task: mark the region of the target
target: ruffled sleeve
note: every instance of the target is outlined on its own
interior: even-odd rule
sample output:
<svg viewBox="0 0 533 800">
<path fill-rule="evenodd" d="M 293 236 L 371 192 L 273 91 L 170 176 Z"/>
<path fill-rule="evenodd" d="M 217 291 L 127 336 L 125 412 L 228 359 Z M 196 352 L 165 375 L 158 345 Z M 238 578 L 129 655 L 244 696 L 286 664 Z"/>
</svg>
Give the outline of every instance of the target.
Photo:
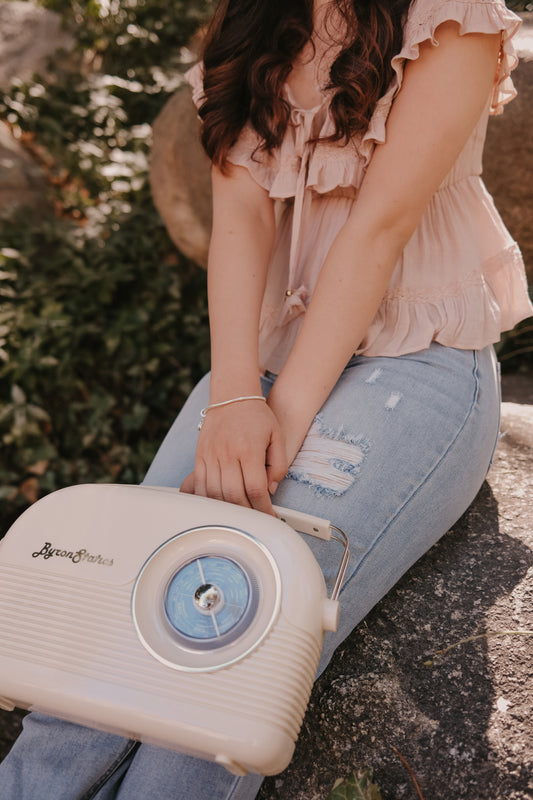
<svg viewBox="0 0 533 800">
<path fill-rule="evenodd" d="M 279 172 L 279 157 L 275 154 L 269 154 L 261 149 L 262 140 L 249 121 L 242 130 L 237 141 L 229 151 L 227 160 L 234 165 L 246 167 L 255 181 L 271 194 L 273 185 Z"/>
<path fill-rule="evenodd" d="M 237 141 L 228 153 L 228 161 L 233 164 L 247 168 L 254 179 L 264 188 L 270 192 L 279 170 L 278 159 L 265 153 L 260 148 L 262 140 L 249 121 L 244 127 Z M 205 98 L 203 85 L 204 73 L 203 62 L 199 62 L 186 72 L 185 77 L 192 89 L 192 99 L 197 108 L 201 106 Z"/>
<path fill-rule="evenodd" d="M 420 45 L 424 42 L 429 41 L 436 45 L 435 32 L 439 25 L 450 20 L 459 23 L 461 35 L 473 33 L 501 34 L 501 44 L 500 57 L 491 100 L 490 114 L 500 114 L 503 110 L 503 106 L 515 97 L 516 93 L 509 74 L 516 67 L 518 60 L 511 40 L 521 24 L 521 19 L 506 7 L 504 0 L 415 0 L 411 7 L 405 24 L 402 49 L 392 60 L 395 76 L 388 89 L 378 102 L 361 146 L 361 154 L 368 164 L 375 144 L 386 142 L 386 122 L 394 98 L 402 84 L 404 67 L 406 60 L 415 60 L 419 57 Z"/>
</svg>

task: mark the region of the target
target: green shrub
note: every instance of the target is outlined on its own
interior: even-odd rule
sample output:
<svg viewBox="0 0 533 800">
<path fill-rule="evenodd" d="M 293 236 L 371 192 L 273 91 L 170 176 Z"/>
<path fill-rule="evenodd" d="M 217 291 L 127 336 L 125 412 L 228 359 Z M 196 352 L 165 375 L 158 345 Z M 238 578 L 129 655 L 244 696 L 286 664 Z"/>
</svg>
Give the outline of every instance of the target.
<svg viewBox="0 0 533 800">
<path fill-rule="evenodd" d="M 27 503 L 47 492 L 82 481 L 139 482 L 165 432 L 197 379 L 207 370 L 209 361 L 205 274 L 175 251 L 149 197 L 147 169 L 151 140 L 151 123 L 170 95 L 183 83 L 182 73 L 191 57 L 184 47 L 209 10 L 209 0 L 180 0 L 168 5 L 155 0 L 113 2 L 46 0 L 41 4 L 61 13 L 78 46 L 67 70 L 59 67 L 46 85 L 37 77 L 26 85 L 16 83 L 0 100 L 0 113 L 46 165 L 53 214 L 36 224 L 22 217 L 3 226 L 0 259 L 0 534 Z"/>
<path fill-rule="evenodd" d="M 45 223 L 35 230 L 20 224 L 12 237 L 11 247 L 0 250 L 0 331 L 4 361 L 0 368 L 0 434 L 2 441 L 2 460 L 0 466 L 0 497 L 15 510 L 39 494 L 81 481 L 139 481 L 162 437 L 195 381 L 208 367 L 208 336 L 204 273 L 175 255 L 157 215 L 146 201 L 97 238 L 85 239 L 71 223 Z"/>
</svg>

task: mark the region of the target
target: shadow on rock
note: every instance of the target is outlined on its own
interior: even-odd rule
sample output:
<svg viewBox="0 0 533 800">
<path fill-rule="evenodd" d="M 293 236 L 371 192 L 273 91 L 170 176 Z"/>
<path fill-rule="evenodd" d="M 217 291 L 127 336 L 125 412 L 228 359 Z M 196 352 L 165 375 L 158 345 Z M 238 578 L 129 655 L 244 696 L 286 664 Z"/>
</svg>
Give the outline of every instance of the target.
<svg viewBox="0 0 533 800">
<path fill-rule="evenodd" d="M 497 500 L 486 482 L 471 508 L 448 534 L 424 556 L 374 609 L 337 652 L 333 662 L 315 686 L 293 763 L 280 777 L 266 779 L 259 796 L 260 800 L 324 800 L 336 780 L 365 765 L 372 766 L 384 800 L 415 799 L 419 797 L 406 769 L 393 747 L 409 762 L 426 800 L 449 797 L 476 800 L 524 798 L 529 778 L 520 762 L 502 764 L 501 754 L 495 752 L 488 734 L 496 703 L 493 669 L 489 652 L 491 639 L 485 638 L 457 646 L 441 657 L 436 652 L 469 636 L 492 630 L 491 611 L 501 598 L 508 598 L 533 563 L 532 553 L 525 544 L 499 532 Z M 506 649 L 516 646 L 509 635 L 504 638 Z"/>
</svg>

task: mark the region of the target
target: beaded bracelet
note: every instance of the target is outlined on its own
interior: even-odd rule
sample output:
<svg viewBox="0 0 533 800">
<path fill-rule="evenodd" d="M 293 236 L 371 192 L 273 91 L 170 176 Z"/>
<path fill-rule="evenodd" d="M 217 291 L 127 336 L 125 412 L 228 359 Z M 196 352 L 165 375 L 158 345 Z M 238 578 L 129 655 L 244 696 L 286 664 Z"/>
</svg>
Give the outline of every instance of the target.
<svg viewBox="0 0 533 800">
<path fill-rule="evenodd" d="M 214 408 L 220 407 L 243 401 L 254 400 L 258 400 L 266 402 L 266 398 L 261 395 L 254 395 L 252 396 L 240 396 L 229 400 L 211 404 L 204 408 L 200 412 L 200 416 L 201 418 L 198 424 L 198 430 L 201 430 L 203 423 L 208 411 Z"/>
</svg>

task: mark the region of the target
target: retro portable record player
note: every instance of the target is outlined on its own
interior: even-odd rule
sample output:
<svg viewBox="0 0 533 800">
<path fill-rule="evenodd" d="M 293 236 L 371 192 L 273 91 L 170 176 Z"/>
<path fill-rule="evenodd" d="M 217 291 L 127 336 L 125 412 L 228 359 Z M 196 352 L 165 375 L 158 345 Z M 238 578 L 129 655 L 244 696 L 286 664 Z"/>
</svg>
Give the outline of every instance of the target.
<svg viewBox="0 0 533 800">
<path fill-rule="evenodd" d="M 63 718 L 218 762 L 235 774 L 280 772 L 290 761 L 311 690 L 326 631 L 337 629 L 338 597 L 349 557 L 346 536 L 326 520 L 278 508 L 279 519 L 250 509 L 165 488 L 99 484 L 75 486 L 52 493 L 23 512 L 0 543 L 0 707 L 36 709 Z M 325 539 L 335 538 L 345 545 L 336 581 L 329 598 L 322 572 L 308 545 L 295 530 Z"/>
</svg>

